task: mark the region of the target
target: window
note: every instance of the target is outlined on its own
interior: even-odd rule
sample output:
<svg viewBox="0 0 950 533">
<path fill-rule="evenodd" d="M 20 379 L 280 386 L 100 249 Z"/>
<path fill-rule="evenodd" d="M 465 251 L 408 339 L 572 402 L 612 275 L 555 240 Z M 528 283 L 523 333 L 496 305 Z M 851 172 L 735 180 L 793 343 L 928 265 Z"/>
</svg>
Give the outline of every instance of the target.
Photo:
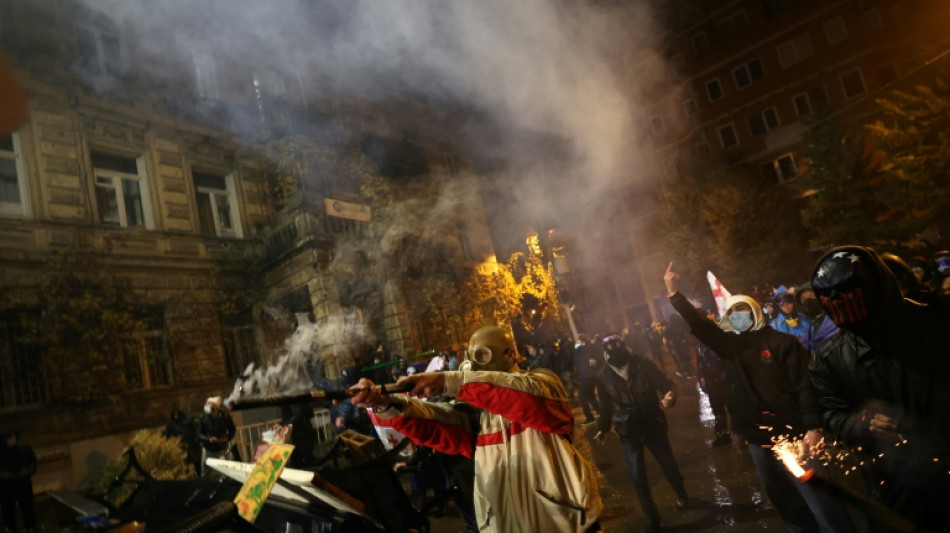
<svg viewBox="0 0 950 533">
<path fill-rule="evenodd" d="M 124 54 L 117 29 L 112 21 L 101 15 L 90 15 L 86 17 L 90 21 L 77 23 L 75 29 L 80 67 L 89 74 L 120 76 L 125 70 Z"/>
<path fill-rule="evenodd" d="M 212 54 L 208 49 L 197 49 L 192 51 L 192 56 L 195 72 L 196 92 L 200 99 L 210 99 L 214 100 L 219 99 L 216 70 Z"/>
<path fill-rule="evenodd" d="M 238 204 L 233 183 L 233 177 L 206 172 L 192 171 L 195 189 L 201 233 L 206 236 L 215 237 L 242 237 L 239 213 L 237 209 Z"/>
<path fill-rule="evenodd" d="M 814 113 L 827 106 L 827 98 L 823 87 L 819 87 L 795 96 L 793 100 L 797 116 L 800 117 Z"/>
<path fill-rule="evenodd" d="M 697 57 L 701 57 L 710 51 L 711 47 L 707 36 L 705 32 L 701 32 L 696 34 L 692 37 L 692 41 L 695 52 Z"/>
<path fill-rule="evenodd" d="M 814 48 L 811 41 L 808 32 L 799 35 L 794 38 L 784 42 L 776 47 L 776 51 L 780 66 L 786 68 L 812 56 L 814 52 Z"/>
<path fill-rule="evenodd" d="M 752 137 L 759 137 L 763 136 L 770 130 L 777 128 L 780 124 L 777 110 L 774 106 L 749 116 L 747 121 Z"/>
<path fill-rule="evenodd" d="M 684 101 L 684 110 L 685 114 L 689 117 L 693 117 L 697 114 L 698 110 L 698 104 L 694 98 L 689 98 Z"/>
<path fill-rule="evenodd" d="M 757 81 L 761 80 L 764 76 L 764 71 L 760 61 L 757 59 L 741 66 L 733 71 L 735 81 L 737 89 L 741 89 Z"/>
<path fill-rule="evenodd" d="M 38 347 L 28 342 L 24 335 L 22 319 L 16 314 L 0 314 L 0 408 L 31 406 L 47 402 L 47 390 L 43 367 L 42 353 Z"/>
<path fill-rule="evenodd" d="M 763 174 L 767 179 L 779 182 L 784 182 L 794 178 L 797 174 L 797 169 L 794 158 L 792 154 L 786 154 L 762 166 Z"/>
<path fill-rule="evenodd" d="M 860 68 L 858 68 L 841 75 L 841 82 L 846 98 L 853 98 L 865 92 L 866 88 Z"/>
<path fill-rule="evenodd" d="M 736 146 L 739 144 L 734 125 L 730 124 L 725 126 L 720 127 L 718 131 L 723 149 L 728 149 Z"/>
<path fill-rule="evenodd" d="M 125 350 L 124 357 L 126 386 L 131 390 L 160 388 L 172 385 L 173 379 L 172 359 L 168 350 L 169 345 L 165 329 L 163 308 L 153 308 L 145 311 L 143 318 L 146 323 L 146 330 L 141 337 L 133 340 Z"/>
<path fill-rule="evenodd" d="M 864 29 L 870 32 L 879 30 L 883 28 L 883 23 L 881 14 L 878 8 L 874 8 L 862 14 L 861 19 Z"/>
<path fill-rule="evenodd" d="M 839 16 L 824 23 L 824 29 L 829 46 L 834 46 L 848 39 L 848 31 L 843 17 Z"/>
<path fill-rule="evenodd" d="M 0 135 L 0 215 L 27 217 L 30 213 L 27 198 L 27 187 L 18 136 L 14 134 Z"/>
<path fill-rule="evenodd" d="M 93 151 L 91 155 L 92 165 L 94 169 L 96 201 L 98 208 L 99 220 L 100 224 L 124 227 L 145 227 L 151 230 L 154 226 L 150 206 L 149 192 L 140 160 L 133 158 Z"/>
<path fill-rule="evenodd" d="M 723 97 L 722 87 L 718 78 L 714 78 L 716 79 L 711 80 L 706 83 L 706 91 L 710 102 L 714 102 L 718 100 Z"/>
<path fill-rule="evenodd" d="M 739 11 L 723 19 L 719 24 L 719 30 L 720 36 L 723 41 L 728 41 L 743 35 L 749 28 L 749 22 L 745 11 Z"/>
<path fill-rule="evenodd" d="M 654 136 L 659 136 L 663 134 L 665 130 L 665 126 L 664 121 L 662 115 L 657 114 L 651 117 L 651 126 L 652 132 Z"/>
<path fill-rule="evenodd" d="M 251 312 L 245 312 L 234 315 L 220 315 L 219 319 L 221 327 L 223 343 L 228 370 L 228 377 L 233 379 L 241 376 L 252 362 L 258 367 L 261 362 L 260 352 L 258 346 Z"/>
</svg>

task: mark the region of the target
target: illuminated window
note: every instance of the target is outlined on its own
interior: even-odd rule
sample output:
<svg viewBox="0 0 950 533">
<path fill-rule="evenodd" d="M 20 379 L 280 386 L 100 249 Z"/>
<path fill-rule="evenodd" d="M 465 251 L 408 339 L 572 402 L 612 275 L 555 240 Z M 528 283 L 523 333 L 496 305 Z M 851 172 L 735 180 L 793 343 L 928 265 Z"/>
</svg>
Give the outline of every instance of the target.
<svg viewBox="0 0 950 533">
<path fill-rule="evenodd" d="M 212 173 L 192 171 L 196 195 L 201 233 L 206 236 L 219 237 L 243 237 L 233 177 Z"/>
<path fill-rule="evenodd" d="M 0 215 L 9 216 L 28 217 L 30 213 L 27 193 L 28 191 L 18 136 L 14 134 L 0 135 Z"/>
<path fill-rule="evenodd" d="M 154 228 L 150 202 L 149 190 L 145 178 L 144 166 L 139 159 L 93 151 L 91 157 L 95 178 L 95 190 L 100 224 L 123 227 L 144 227 L 150 229 Z"/>
</svg>

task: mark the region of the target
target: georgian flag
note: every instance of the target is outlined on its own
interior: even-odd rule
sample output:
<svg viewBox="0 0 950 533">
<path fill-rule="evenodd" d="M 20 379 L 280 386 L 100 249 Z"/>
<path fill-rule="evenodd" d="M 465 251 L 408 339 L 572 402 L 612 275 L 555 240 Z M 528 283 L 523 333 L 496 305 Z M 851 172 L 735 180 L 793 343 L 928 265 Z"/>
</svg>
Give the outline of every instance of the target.
<svg viewBox="0 0 950 533">
<path fill-rule="evenodd" d="M 726 300 L 731 297 L 731 295 L 711 271 L 707 271 L 707 279 L 710 285 L 718 310 L 719 316 L 721 317 L 725 315 L 726 309 Z"/>
</svg>

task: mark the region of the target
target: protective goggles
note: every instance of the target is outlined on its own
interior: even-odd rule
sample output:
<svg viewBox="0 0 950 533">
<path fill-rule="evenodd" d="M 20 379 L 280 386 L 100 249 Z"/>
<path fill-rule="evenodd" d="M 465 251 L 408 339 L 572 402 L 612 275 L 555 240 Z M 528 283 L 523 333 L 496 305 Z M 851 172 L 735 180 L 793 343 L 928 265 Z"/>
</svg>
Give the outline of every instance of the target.
<svg viewBox="0 0 950 533">
<path fill-rule="evenodd" d="M 492 360 L 493 354 L 491 347 L 480 345 L 469 349 L 469 354 L 473 362 L 480 365 L 488 364 Z"/>
<path fill-rule="evenodd" d="M 944 276 L 950 275 L 950 256 L 941 256 L 935 260 L 935 268 L 937 272 Z"/>
</svg>

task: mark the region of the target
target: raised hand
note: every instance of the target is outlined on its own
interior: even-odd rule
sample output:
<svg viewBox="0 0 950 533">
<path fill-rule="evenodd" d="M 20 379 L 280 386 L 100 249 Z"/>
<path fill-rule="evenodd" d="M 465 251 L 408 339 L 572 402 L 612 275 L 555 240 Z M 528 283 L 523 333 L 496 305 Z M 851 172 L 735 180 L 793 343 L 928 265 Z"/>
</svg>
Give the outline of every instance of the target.
<svg viewBox="0 0 950 533">
<path fill-rule="evenodd" d="M 671 295 L 678 291 L 678 285 L 677 281 L 680 275 L 672 270 L 673 262 L 671 261 L 664 275 L 663 279 L 667 289 L 668 294 Z"/>
</svg>

